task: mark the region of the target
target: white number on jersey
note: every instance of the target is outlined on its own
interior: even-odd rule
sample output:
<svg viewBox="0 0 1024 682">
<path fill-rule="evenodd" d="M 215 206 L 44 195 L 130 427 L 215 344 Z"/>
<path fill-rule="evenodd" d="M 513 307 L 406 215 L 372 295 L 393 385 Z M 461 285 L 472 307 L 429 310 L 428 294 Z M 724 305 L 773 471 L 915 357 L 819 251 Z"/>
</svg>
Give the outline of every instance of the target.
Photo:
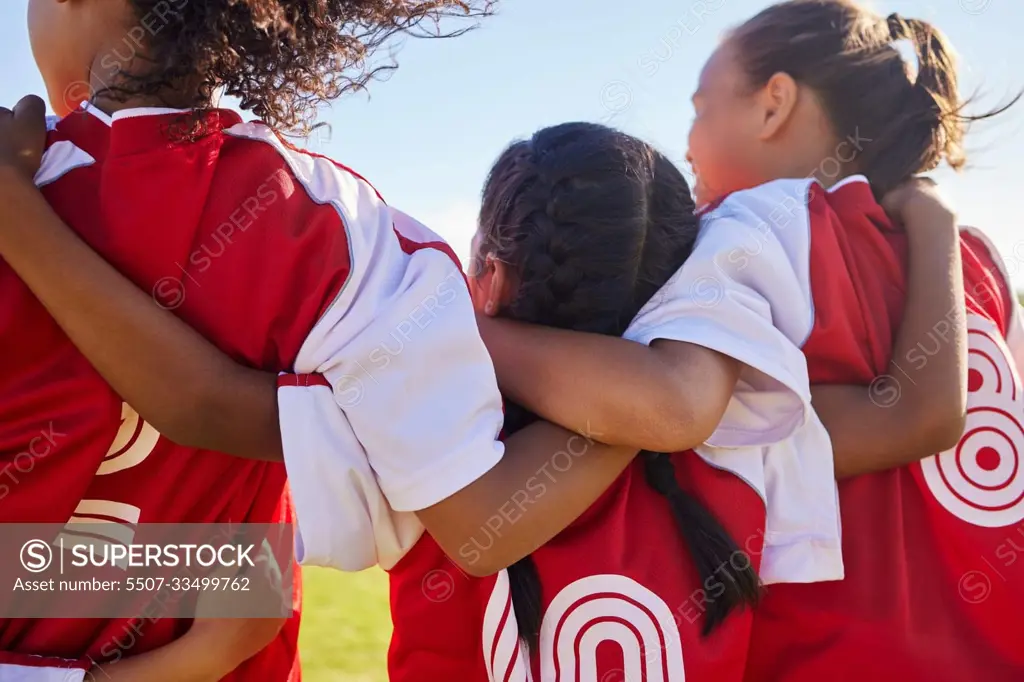
<svg viewBox="0 0 1024 682">
<path fill-rule="evenodd" d="M 995 323 L 981 316 L 969 312 L 967 317 L 968 333 L 969 382 L 968 409 L 965 431 L 958 444 L 952 449 L 922 461 L 920 465 L 927 485 L 938 502 L 954 516 L 974 525 L 985 527 L 1006 527 L 1024 520 L 1024 429 L 1022 425 L 1024 410 L 1020 376 L 1008 348 Z"/>
<path fill-rule="evenodd" d="M 132 543 L 135 535 L 134 526 L 139 523 L 141 512 L 140 507 L 116 501 L 86 499 L 81 501 L 59 538 L 67 546 L 74 544 L 91 544 L 101 551 L 99 545 L 112 544 L 128 545 Z M 139 465 L 151 454 L 161 435 L 126 403 L 122 403 L 121 425 L 96 474 L 98 476 L 110 475 Z M 88 533 L 84 535 L 76 532 L 76 524 L 89 524 Z"/>
<path fill-rule="evenodd" d="M 543 618 L 540 636 L 540 682 L 593 682 L 599 680 L 645 680 L 649 682 L 685 682 L 685 674 L 680 636 L 673 613 L 661 598 L 636 581 L 621 575 L 603 574 L 585 577 L 568 585 L 552 600 Z M 503 571 L 498 577 L 486 609 L 483 632 L 483 654 L 490 682 L 533 682 L 528 656 L 518 637 L 518 628 L 513 614 L 507 573 Z M 622 670 L 598 670 L 596 656 L 599 644 L 614 643 L 621 650 L 624 663 Z"/>
</svg>

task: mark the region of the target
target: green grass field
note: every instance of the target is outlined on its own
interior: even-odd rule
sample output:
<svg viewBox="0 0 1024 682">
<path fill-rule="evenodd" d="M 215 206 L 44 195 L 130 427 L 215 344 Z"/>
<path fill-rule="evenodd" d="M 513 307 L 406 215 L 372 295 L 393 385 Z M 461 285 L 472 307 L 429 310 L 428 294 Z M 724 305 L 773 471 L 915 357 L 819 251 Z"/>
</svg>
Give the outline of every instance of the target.
<svg viewBox="0 0 1024 682">
<path fill-rule="evenodd" d="M 321 569 L 304 569 L 303 574 L 304 600 L 300 638 L 304 682 L 383 682 L 387 680 L 385 658 L 391 630 L 388 606 L 387 577 L 383 571 L 372 569 L 354 575 Z"/>
</svg>

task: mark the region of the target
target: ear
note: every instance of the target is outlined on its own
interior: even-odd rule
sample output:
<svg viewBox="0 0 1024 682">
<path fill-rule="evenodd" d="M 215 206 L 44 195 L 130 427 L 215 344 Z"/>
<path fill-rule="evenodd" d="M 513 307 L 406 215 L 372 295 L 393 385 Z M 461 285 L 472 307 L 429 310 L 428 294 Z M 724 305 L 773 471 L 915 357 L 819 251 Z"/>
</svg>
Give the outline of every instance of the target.
<svg viewBox="0 0 1024 682">
<path fill-rule="evenodd" d="M 492 254 L 486 254 L 477 265 L 478 271 L 469 278 L 471 295 L 475 309 L 479 312 L 491 317 L 498 315 L 502 308 L 506 307 L 511 300 L 513 289 L 513 283 L 510 269 L 507 264 L 499 260 Z"/>
<path fill-rule="evenodd" d="M 762 141 L 766 141 L 777 136 L 792 118 L 799 96 L 799 87 L 794 79 L 782 71 L 771 76 L 758 95 L 763 113 L 763 119 L 759 136 Z"/>
</svg>

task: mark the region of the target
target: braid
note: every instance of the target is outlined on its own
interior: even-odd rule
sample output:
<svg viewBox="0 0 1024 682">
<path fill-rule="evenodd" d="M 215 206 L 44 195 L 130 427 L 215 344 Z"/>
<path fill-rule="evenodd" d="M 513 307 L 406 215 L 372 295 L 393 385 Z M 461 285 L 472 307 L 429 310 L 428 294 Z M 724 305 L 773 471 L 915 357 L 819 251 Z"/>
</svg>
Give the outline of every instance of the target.
<svg viewBox="0 0 1024 682">
<path fill-rule="evenodd" d="M 514 270 L 518 291 L 503 313 L 525 322 L 621 337 L 631 320 L 683 263 L 695 243 L 698 225 L 686 180 L 670 161 L 639 140 L 600 125 L 575 123 L 544 129 L 528 140 L 512 144 L 499 158 L 486 181 L 480 215 L 481 247 Z M 665 497 L 706 588 L 717 579 L 724 584 L 724 593 L 709 603 L 705 634 L 721 622 L 734 606 L 757 601 L 758 579 L 752 568 L 718 576 L 739 549 L 711 513 L 679 487 L 671 459 L 665 454 L 643 453 L 647 483 Z M 531 649 L 537 646 L 542 620 L 541 585 L 534 561 L 528 556 L 508 568 L 512 601 L 521 637 Z M 519 405 L 506 402 L 505 435 L 510 435 L 537 418 Z"/>
<path fill-rule="evenodd" d="M 705 636 L 721 623 L 732 609 L 746 605 L 755 606 L 759 600 L 760 592 L 759 579 L 747 556 L 743 569 L 733 565 L 733 559 L 744 554 L 714 516 L 695 498 L 681 489 L 676 478 L 673 462 L 667 454 L 644 451 L 642 455 L 647 483 L 657 492 L 667 499 L 678 529 L 686 544 L 697 569 L 701 586 L 707 594 L 716 583 L 724 588 L 717 598 L 707 598 L 707 608 L 703 630 Z"/>
</svg>

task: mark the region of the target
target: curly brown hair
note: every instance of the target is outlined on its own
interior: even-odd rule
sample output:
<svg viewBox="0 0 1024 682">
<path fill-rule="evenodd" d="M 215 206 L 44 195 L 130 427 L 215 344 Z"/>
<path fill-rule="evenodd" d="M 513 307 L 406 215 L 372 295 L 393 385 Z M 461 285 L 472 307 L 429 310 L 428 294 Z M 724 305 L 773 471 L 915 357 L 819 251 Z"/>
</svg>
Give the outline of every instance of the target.
<svg viewBox="0 0 1024 682">
<path fill-rule="evenodd" d="M 476 27 L 475 20 L 493 13 L 497 0 L 128 0 L 138 20 L 127 36 L 142 47 L 145 68 L 139 69 L 137 62 L 120 71 L 117 83 L 96 94 L 122 101 L 131 97 L 162 96 L 171 91 L 187 98 L 183 105 L 201 112 L 210 107 L 217 89 L 240 100 L 242 106 L 276 129 L 309 132 L 320 104 L 365 87 L 369 81 L 397 67 L 391 52 L 384 63 L 373 63 L 374 53 L 396 35 L 433 38 L 456 37 Z M 470 24 L 453 30 L 441 29 L 446 19 L 470 20 Z"/>
</svg>

